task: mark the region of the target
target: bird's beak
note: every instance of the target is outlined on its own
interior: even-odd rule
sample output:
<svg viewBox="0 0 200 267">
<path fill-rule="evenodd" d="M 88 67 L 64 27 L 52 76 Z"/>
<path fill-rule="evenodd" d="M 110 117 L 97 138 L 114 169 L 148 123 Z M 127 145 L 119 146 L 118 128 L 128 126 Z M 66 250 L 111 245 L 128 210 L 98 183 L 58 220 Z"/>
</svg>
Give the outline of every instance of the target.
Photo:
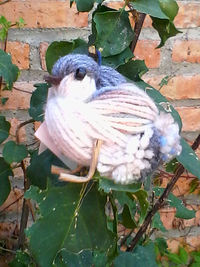
<svg viewBox="0 0 200 267">
<path fill-rule="evenodd" d="M 55 86 L 59 85 L 62 79 L 62 78 L 52 75 L 45 75 L 44 78 L 44 80 L 48 83 L 52 85 L 57 85 Z"/>
</svg>

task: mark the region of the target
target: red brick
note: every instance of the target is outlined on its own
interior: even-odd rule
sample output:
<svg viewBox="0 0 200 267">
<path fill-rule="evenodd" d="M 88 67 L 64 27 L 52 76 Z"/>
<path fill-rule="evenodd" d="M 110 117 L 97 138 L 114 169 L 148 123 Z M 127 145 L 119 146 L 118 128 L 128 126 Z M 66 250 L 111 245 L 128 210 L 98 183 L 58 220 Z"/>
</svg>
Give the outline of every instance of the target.
<svg viewBox="0 0 200 267">
<path fill-rule="evenodd" d="M 13 86 L 19 90 L 14 89 L 14 87 L 12 91 L 6 91 L 8 90 L 2 91 L 1 97 L 7 97 L 9 98 L 5 105 L 0 105 L 0 110 L 9 110 L 28 109 L 30 105 L 31 92 L 35 89 L 34 88 L 33 83 L 23 82 L 16 82 Z M 28 92 L 30 93 L 26 93 L 22 91 L 18 91 L 20 90 L 24 90 Z"/>
<path fill-rule="evenodd" d="M 7 49 L 6 51 L 11 54 L 12 60 L 12 62 L 18 66 L 20 70 L 21 69 L 29 69 L 29 59 L 30 49 L 29 44 L 25 43 L 15 42 L 8 42 L 7 45 Z"/>
<path fill-rule="evenodd" d="M 46 65 L 45 54 L 46 56 L 46 51 L 49 45 L 47 42 L 42 42 L 44 43 L 40 43 L 39 51 L 40 55 L 40 60 L 42 69 L 46 71 L 47 70 Z"/>
<path fill-rule="evenodd" d="M 175 208 L 167 207 L 169 208 L 164 208 L 159 211 L 160 214 L 160 218 L 165 228 L 168 230 L 173 228 L 173 223 L 175 216 L 176 210 Z"/>
<path fill-rule="evenodd" d="M 145 60 L 146 65 L 150 68 L 158 68 L 160 64 L 160 49 L 156 49 L 159 43 L 159 41 L 145 40 L 139 40 L 136 46 L 136 48 L 134 52 L 135 58 L 138 59 Z"/>
<path fill-rule="evenodd" d="M 200 63 L 200 40 L 195 40 L 183 41 L 179 40 L 177 41 L 176 41 L 173 47 L 172 54 L 172 60 L 175 62 L 182 62 L 184 61 L 194 63 Z"/>
<path fill-rule="evenodd" d="M 16 118 L 12 118 L 10 121 L 11 125 L 10 132 L 11 135 L 13 140 L 16 140 L 16 132 L 17 128 L 21 122 L 17 119 Z M 21 142 L 25 142 L 26 140 L 26 134 L 25 127 L 22 127 L 19 132 L 19 141 Z"/>
<path fill-rule="evenodd" d="M 178 237 L 180 238 L 171 238 L 167 240 L 168 249 L 173 253 L 178 253 L 179 249 L 179 247 L 185 244 L 185 239 L 182 237 Z"/>
<path fill-rule="evenodd" d="M 182 120 L 183 126 L 182 131 L 200 131 L 200 107 L 177 107 L 176 109 L 178 112 Z"/>
<path fill-rule="evenodd" d="M 190 251 L 194 251 L 194 250 L 196 251 L 200 249 L 200 235 L 195 235 L 197 236 L 186 236 L 186 240 L 185 241 L 187 246 L 187 250 Z"/>
<path fill-rule="evenodd" d="M 173 100 L 188 99 L 188 98 L 193 99 L 199 99 L 200 95 L 200 75 L 189 75 L 185 76 L 178 76 L 171 78 L 169 78 L 168 83 L 162 87 L 160 91 L 163 95 L 169 99 Z M 143 75 L 144 80 L 152 86 L 158 89 L 160 88 L 159 84 L 164 76 L 158 76 L 150 77 L 148 75 L 144 76 Z"/>
<path fill-rule="evenodd" d="M 70 1 L 49 1 L 45 0 L 41 1 L 33 1 L 29 0 L 25 1 L 14 1 L 9 2 L 4 5 L 0 5 L 0 14 L 5 16 L 9 20 L 13 22 L 17 21 L 21 16 L 26 22 L 25 28 L 46 28 L 69 27 L 79 27 L 79 28 L 88 26 L 88 12 L 84 13 L 82 12 L 78 13 L 74 4 L 72 8 L 70 8 Z"/>
<path fill-rule="evenodd" d="M 182 1 L 178 2 L 179 6 L 179 11 L 174 21 L 176 27 L 181 28 L 192 28 L 199 27 L 200 25 L 200 15 L 199 17 L 200 11 L 200 3 L 196 2 L 180 2 Z"/>
</svg>

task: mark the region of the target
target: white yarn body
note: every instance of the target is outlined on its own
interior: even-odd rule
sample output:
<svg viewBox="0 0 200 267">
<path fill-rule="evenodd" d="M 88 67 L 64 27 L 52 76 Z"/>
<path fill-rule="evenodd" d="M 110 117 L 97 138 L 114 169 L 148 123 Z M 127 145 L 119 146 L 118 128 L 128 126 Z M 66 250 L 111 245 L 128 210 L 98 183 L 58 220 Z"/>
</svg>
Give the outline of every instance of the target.
<svg viewBox="0 0 200 267">
<path fill-rule="evenodd" d="M 151 170 L 151 161 L 154 156 L 154 150 L 150 145 L 150 141 L 156 128 L 160 134 L 161 138 L 161 148 L 159 153 L 165 155 L 168 160 L 181 152 L 181 148 L 179 144 L 179 134 L 178 127 L 171 115 L 163 113 L 159 114 L 158 110 L 153 101 L 149 98 L 147 94 L 132 84 L 122 84 L 115 90 L 106 92 L 87 102 L 85 98 L 74 97 L 73 93 L 65 93 L 66 84 L 62 83 L 57 89 L 50 88 L 57 91 L 48 97 L 45 113 L 45 120 L 49 134 L 56 146 L 62 154 L 83 166 L 89 166 L 91 162 L 93 146 L 96 140 L 99 139 L 103 141 L 100 151 L 97 168 L 101 175 L 112 179 L 118 183 L 127 184 L 140 180 L 142 171 L 147 170 Z M 96 89 L 91 87 L 91 92 Z"/>
</svg>

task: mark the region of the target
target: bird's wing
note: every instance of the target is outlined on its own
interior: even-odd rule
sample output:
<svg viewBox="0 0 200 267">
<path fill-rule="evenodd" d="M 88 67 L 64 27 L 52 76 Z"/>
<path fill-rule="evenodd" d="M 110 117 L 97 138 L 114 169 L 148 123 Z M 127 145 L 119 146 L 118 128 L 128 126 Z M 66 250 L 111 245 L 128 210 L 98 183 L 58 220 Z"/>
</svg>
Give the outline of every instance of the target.
<svg viewBox="0 0 200 267">
<path fill-rule="evenodd" d="M 131 134 L 144 132 L 146 128 L 153 124 L 157 117 L 159 112 L 156 106 L 150 97 L 143 91 L 137 87 L 133 84 L 122 84 L 116 87 L 108 87 L 97 91 L 91 98 L 88 102 L 88 105 L 93 109 L 100 115 L 104 117 L 104 121 L 108 123 L 111 127 L 124 133 Z"/>
</svg>

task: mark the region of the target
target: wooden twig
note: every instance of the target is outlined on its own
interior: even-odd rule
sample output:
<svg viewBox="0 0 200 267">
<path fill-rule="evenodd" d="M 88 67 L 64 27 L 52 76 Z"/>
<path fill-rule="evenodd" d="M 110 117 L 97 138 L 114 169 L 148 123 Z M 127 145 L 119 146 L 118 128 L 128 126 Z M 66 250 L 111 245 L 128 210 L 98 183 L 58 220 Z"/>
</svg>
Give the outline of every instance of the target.
<svg viewBox="0 0 200 267">
<path fill-rule="evenodd" d="M 185 170 L 183 166 L 179 163 L 178 167 L 174 175 L 171 180 L 168 184 L 164 191 L 153 207 L 148 213 L 142 225 L 138 231 L 135 236 L 130 243 L 129 248 L 128 246 L 127 251 L 132 251 L 142 236 L 146 231 L 148 227 L 151 222 L 153 217 L 160 208 L 164 205 L 167 198 L 169 194 L 173 188 L 175 184 L 184 171 Z M 199 147 L 200 143 L 200 135 L 198 135 L 198 136 L 192 145 L 192 149 L 195 150 Z"/>
<path fill-rule="evenodd" d="M 141 31 L 146 15 L 146 14 L 135 11 L 132 7 L 131 4 L 128 4 L 129 7 L 131 11 L 130 12 L 132 13 L 133 17 L 136 17 L 135 22 L 134 31 L 135 35 L 133 40 L 130 45 L 130 48 L 133 53 L 134 53 L 135 48 Z M 137 18 L 136 16 L 137 14 Z"/>
<path fill-rule="evenodd" d="M 2 5 L 6 3 L 12 1 L 10 0 L 5 0 L 3 1 L 2 2 L 1 0 L 0 5 Z"/>
</svg>

